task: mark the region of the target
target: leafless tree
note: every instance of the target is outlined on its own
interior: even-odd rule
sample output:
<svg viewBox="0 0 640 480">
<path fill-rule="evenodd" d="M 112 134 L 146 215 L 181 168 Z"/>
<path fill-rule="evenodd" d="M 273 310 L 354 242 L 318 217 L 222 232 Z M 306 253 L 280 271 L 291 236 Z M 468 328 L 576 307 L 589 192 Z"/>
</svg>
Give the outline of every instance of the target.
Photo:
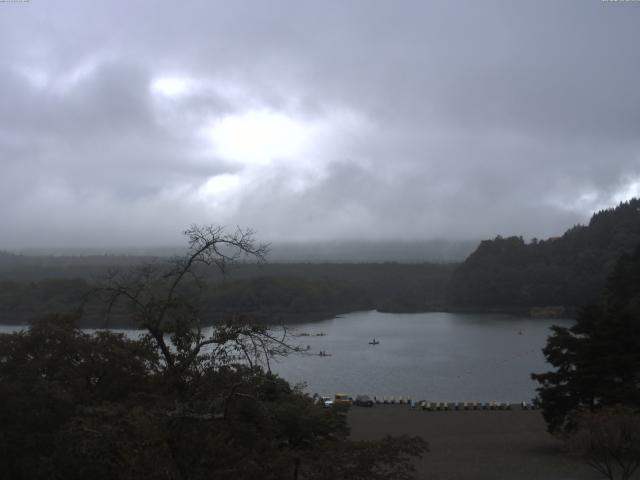
<svg viewBox="0 0 640 480">
<path fill-rule="evenodd" d="M 608 408 L 593 412 L 584 412 L 577 417 L 577 431 L 567 439 L 571 450 L 581 455 L 587 464 L 611 480 L 615 480 L 618 475 L 621 480 L 629 480 L 640 465 L 640 412 L 627 408 Z"/>
<path fill-rule="evenodd" d="M 194 300 L 205 287 L 210 267 L 225 275 L 229 266 L 240 261 L 251 260 L 264 263 L 269 245 L 256 243 L 253 230 L 236 229 L 233 233 L 227 233 L 223 227 L 194 225 L 184 232 L 188 239 L 188 250 L 184 255 L 176 257 L 167 262 L 155 262 L 139 266 L 126 271 L 113 271 L 97 291 L 106 297 L 109 312 L 116 305 L 125 305 L 136 324 L 147 331 L 150 338 L 160 352 L 164 368 L 178 380 L 203 364 L 202 359 L 206 357 L 208 367 L 217 364 L 227 364 L 233 359 L 241 358 L 252 368 L 260 364 L 270 370 L 270 359 L 299 349 L 288 342 L 287 330 L 283 327 L 278 329 L 252 323 L 242 316 L 236 316 L 214 323 L 205 335 L 204 325 L 212 323 L 202 318 L 198 303 Z"/>
</svg>

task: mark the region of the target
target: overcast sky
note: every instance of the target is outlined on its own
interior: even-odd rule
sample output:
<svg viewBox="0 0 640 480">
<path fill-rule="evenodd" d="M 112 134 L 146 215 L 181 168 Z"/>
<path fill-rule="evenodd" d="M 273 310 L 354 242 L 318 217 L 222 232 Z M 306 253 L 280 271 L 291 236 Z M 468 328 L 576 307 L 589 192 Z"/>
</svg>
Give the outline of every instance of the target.
<svg viewBox="0 0 640 480">
<path fill-rule="evenodd" d="M 180 232 L 193 222 L 253 227 L 263 240 L 278 240 L 482 238 L 498 235 L 551 236 L 587 219 L 594 210 L 640 195 L 640 2 L 508 0 L 328 1 L 91 1 L 33 0 L 23 3 L 0 3 L 0 248 L 67 246 L 109 246 L 181 244 Z"/>
</svg>

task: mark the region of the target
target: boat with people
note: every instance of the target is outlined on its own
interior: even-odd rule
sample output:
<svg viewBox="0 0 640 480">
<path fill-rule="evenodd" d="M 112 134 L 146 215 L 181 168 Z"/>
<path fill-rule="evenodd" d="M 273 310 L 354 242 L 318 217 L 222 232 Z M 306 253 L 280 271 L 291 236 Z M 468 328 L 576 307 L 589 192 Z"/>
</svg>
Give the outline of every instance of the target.
<svg viewBox="0 0 640 480">
<path fill-rule="evenodd" d="M 380 342 L 374 338 L 373 339 L 373 340 L 368 343 L 371 345 L 378 345 Z"/>
</svg>

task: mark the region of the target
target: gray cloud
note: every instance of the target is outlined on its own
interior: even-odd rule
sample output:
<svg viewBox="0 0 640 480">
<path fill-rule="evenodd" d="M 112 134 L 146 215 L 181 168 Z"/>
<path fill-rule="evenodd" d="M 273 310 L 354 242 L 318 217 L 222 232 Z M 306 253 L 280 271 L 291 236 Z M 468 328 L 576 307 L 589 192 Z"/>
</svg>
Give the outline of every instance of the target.
<svg viewBox="0 0 640 480">
<path fill-rule="evenodd" d="M 0 248 L 27 246 L 162 244 L 179 241 L 178 232 L 192 222 L 253 225 L 266 239 L 366 239 L 478 238 L 496 235 L 555 236 L 573 224 L 587 220 L 592 211 L 640 193 L 640 56 L 640 4 L 591 1 L 326 2 L 208 2 L 101 2 L 63 1 L 0 5 L 0 168 L 0 222 Z"/>
</svg>

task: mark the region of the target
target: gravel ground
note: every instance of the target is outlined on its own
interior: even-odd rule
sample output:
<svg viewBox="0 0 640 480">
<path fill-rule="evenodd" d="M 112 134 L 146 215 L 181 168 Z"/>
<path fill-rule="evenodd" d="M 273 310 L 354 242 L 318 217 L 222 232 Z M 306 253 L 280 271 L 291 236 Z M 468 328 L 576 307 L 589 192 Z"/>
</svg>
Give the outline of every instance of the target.
<svg viewBox="0 0 640 480">
<path fill-rule="evenodd" d="M 521 480 L 598 480 L 603 478 L 578 459 L 570 457 L 563 452 L 561 443 L 546 432 L 546 425 L 539 411 L 525 411 L 518 409 L 502 411 L 443 411 L 427 412 L 401 405 L 376 405 L 372 408 L 352 407 L 349 413 L 349 421 L 354 439 L 376 439 L 388 433 L 394 435 L 420 435 L 430 443 L 430 451 L 417 463 L 418 479 L 443 480 Z"/>
</svg>

